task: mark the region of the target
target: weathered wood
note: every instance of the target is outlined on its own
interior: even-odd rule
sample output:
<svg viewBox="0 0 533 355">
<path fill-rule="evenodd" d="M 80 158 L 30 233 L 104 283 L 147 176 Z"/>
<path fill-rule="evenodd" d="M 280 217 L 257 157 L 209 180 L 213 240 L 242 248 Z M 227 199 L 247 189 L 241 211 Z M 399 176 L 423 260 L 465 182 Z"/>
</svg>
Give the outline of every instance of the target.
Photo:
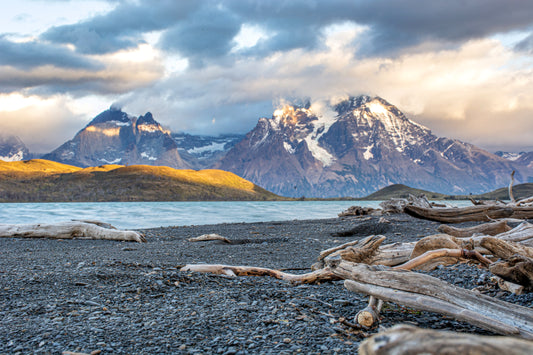
<svg viewBox="0 0 533 355">
<path fill-rule="evenodd" d="M 340 278 L 331 272 L 330 268 L 325 268 L 304 274 L 292 274 L 273 269 L 257 267 L 243 266 L 234 266 L 215 264 L 189 264 L 181 268 L 180 271 L 189 271 L 224 275 L 229 276 L 264 276 L 273 277 L 277 279 L 298 283 L 311 283 L 324 282 L 336 280 L 340 280 Z"/>
<path fill-rule="evenodd" d="M 340 255 L 343 257 L 352 258 L 352 261 L 363 262 L 369 264 L 393 266 L 401 264 L 408 261 L 415 244 L 414 242 L 410 243 L 395 243 L 384 245 L 381 243 L 387 238 L 381 235 L 373 235 L 360 240 L 353 241 L 322 251 L 319 256 L 319 262 L 312 267 L 313 271 L 324 267 L 324 259 L 336 257 Z"/>
<path fill-rule="evenodd" d="M 480 221 L 487 222 L 494 219 L 510 217 L 521 218 L 514 216 L 518 207 L 513 208 L 506 206 L 473 206 L 458 208 L 423 208 L 409 205 L 404 207 L 404 212 L 412 216 L 419 218 L 431 220 L 443 223 L 458 223 L 470 221 Z M 531 218 L 533 218 L 533 208 L 531 208 Z M 525 210 L 523 214 L 527 214 Z"/>
<path fill-rule="evenodd" d="M 370 327 L 378 321 L 382 306 L 383 306 L 383 301 L 379 300 L 372 296 L 370 296 L 369 300 L 369 304 L 362 310 L 357 313 L 354 319 L 356 323 L 365 327 Z"/>
<path fill-rule="evenodd" d="M 517 254 L 532 258 L 533 258 L 533 248 L 517 243 L 508 241 L 495 237 L 484 237 L 479 241 L 480 246 L 488 250 L 494 256 L 505 260 L 510 258 L 514 255 Z"/>
<path fill-rule="evenodd" d="M 447 225 L 442 225 L 438 227 L 438 231 L 459 238 L 467 238 L 472 236 L 475 234 L 491 235 L 491 236 L 506 232 L 513 228 L 509 227 L 506 221 L 498 221 L 465 228 L 458 228 Z"/>
<path fill-rule="evenodd" d="M 433 277 L 419 273 L 396 270 L 382 266 L 373 266 L 362 264 L 356 264 L 344 261 L 338 261 L 330 265 L 332 273 L 345 280 L 345 286 L 351 291 L 367 294 L 382 300 L 405 305 L 414 309 L 440 313 L 498 333 L 516 335 L 533 340 L 533 310 L 528 308 L 516 305 L 468 290 L 457 287 Z"/>
<path fill-rule="evenodd" d="M 377 245 L 379 246 L 386 238 L 385 236 L 379 235 L 376 236 L 372 235 L 362 239 L 349 242 L 343 244 L 323 251 L 319 255 L 318 260 L 322 260 L 326 257 L 332 255 L 338 255 L 338 252 L 352 246 L 363 247 L 361 248 L 371 247 Z"/>
<path fill-rule="evenodd" d="M 514 197 L 513 191 L 514 179 L 515 171 L 513 170 L 511 174 L 511 180 L 508 188 L 508 192 L 511 204 L 516 204 L 516 201 Z"/>
<path fill-rule="evenodd" d="M 383 236 L 370 236 L 373 238 L 366 238 L 361 241 L 361 243 L 341 249 L 338 252 L 342 259 L 357 263 L 361 262 L 368 263 L 369 259 L 374 255 L 382 242 L 386 238 Z"/>
<path fill-rule="evenodd" d="M 200 235 L 200 236 L 187 239 L 190 242 L 215 241 L 216 240 L 222 241 L 226 243 L 231 244 L 231 241 L 225 237 L 222 236 L 217 234 L 203 234 L 205 235 Z"/>
<path fill-rule="evenodd" d="M 460 244 L 455 237 L 445 234 L 438 234 L 425 237 L 419 240 L 416 244 L 409 258 L 413 259 L 427 252 L 442 249 L 461 249 Z M 432 256 L 432 259 L 427 259 L 417 267 L 417 269 L 429 271 L 434 269 L 439 265 L 448 265 L 457 263 L 458 259 L 461 256 L 450 255 L 446 253 L 441 253 L 441 256 Z"/>
<path fill-rule="evenodd" d="M 533 291 L 533 259 L 520 255 L 514 255 L 506 260 L 494 263 L 489 267 L 490 272 L 508 281 L 524 286 L 526 291 Z"/>
<path fill-rule="evenodd" d="M 416 242 L 410 242 L 408 243 L 396 243 L 381 245 L 373 256 L 368 260 L 368 264 L 375 265 L 394 266 L 402 264 L 408 261 Z"/>
<path fill-rule="evenodd" d="M 497 237 L 502 240 L 512 242 L 520 243 L 529 247 L 533 247 L 533 224 L 525 222 L 507 232 L 499 234 Z"/>
<path fill-rule="evenodd" d="M 442 263 L 442 258 L 453 258 L 453 263 L 456 263 L 458 258 L 473 259 L 487 265 L 491 264 L 491 261 L 484 257 L 476 251 L 463 249 L 450 249 L 444 248 L 442 249 L 430 250 L 419 256 L 414 258 L 403 264 L 393 267 L 393 269 L 411 270 L 415 269 L 424 270 L 431 270 L 428 266 L 427 268 L 428 263 L 435 259 L 440 259 L 438 263 Z"/>
<path fill-rule="evenodd" d="M 71 221 L 53 224 L 31 224 L 9 225 L 0 225 L 0 237 L 42 238 L 63 239 L 100 239 L 122 241 L 128 241 L 145 242 L 146 240 L 142 234 L 135 231 L 126 231 L 100 227 L 93 223 L 89 223 Z"/>
<path fill-rule="evenodd" d="M 509 292 L 519 295 L 525 293 L 525 287 L 521 285 L 505 280 L 498 276 L 494 275 L 495 276 L 491 276 L 491 281 L 497 283 L 500 289 Z"/>
<path fill-rule="evenodd" d="M 478 355 L 482 354 L 487 355 L 523 355 L 532 353 L 533 345 L 532 341 L 512 337 L 492 336 L 484 336 L 454 332 L 423 329 L 408 325 L 398 325 L 376 334 L 362 342 L 358 351 L 360 355 L 413 355 L 417 354 L 438 355 L 449 354 Z"/>
<path fill-rule="evenodd" d="M 383 211 L 383 213 L 403 213 L 405 206 L 414 206 L 424 208 L 431 208 L 432 204 L 430 203 L 425 195 L 418 196 L 418 197 L 411 194 L 410 193 L 407 199 L 403 198 L 392 198 L 386 201 L 384 201 L 379 204 Z"/>
</svg>

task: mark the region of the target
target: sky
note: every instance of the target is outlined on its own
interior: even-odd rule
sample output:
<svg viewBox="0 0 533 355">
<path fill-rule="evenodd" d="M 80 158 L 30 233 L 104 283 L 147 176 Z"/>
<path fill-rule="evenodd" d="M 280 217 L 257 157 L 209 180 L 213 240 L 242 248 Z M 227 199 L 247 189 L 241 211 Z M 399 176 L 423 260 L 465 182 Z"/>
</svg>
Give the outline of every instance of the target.
<svg viewBox="0 0 533 355">
<path fill-rule="evenodd" d="M 18 135 L 34 153 L 49 152 L 71 138 L 95 116 L 112 105 L 121 107 L 127 113 L 138 116 L 150 111 L 159 122 L 173 131 L 209 135 L 228 133 L 246 133 L 254 127 L 260 117 L 270 117 L 281 102 L 306 99 L 315 102 L 326 102 L 350 95 L 380 96 L 395 105 L 411 119 L 430 128 L 436 134 L 469 142 L 491 151 L 533 151 L 533 0 L 458 0 L 436 1 L 404 0 L 37 0 L 0 0 L 0 133 Z"/>
</svg>

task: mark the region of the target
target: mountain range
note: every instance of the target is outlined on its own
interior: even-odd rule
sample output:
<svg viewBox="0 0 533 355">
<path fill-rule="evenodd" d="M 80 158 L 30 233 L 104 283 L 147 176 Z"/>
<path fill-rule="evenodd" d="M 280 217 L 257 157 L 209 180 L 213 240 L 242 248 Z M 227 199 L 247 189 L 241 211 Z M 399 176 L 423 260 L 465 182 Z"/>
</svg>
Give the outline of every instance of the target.
<svg viewBox="0 0 533 355">
<path fill-rule="evenodd" d="M 275 111 L 271 118 L 260 118 L 256 126 L 247 135 L 197 136 L 181 133 L 172 133 L 160 125 L 149 112 L 137 118 L 113 107 L 100 114 L 68 141 L 42 158 L 81 167 L 97 166 L 105 164 L 123 164 L 164 165 L 180 169 L 191 168 L 195 169 L 216 168 L 232 172 L 274 193 L 291 197 L 328 197 L 363 196 L 392 184 L 404 184 L 415 187 L 450 194 L 482 193 L 508 184 L 511 171 L 516 170 L 515 177 L 518 184 L 533 179 L 533 152 L 513 156 L 501 152 L 496 155 L 468 143 L 434 135 L 431 130 L 408 119 L 399 109 L 382 98 L 363 96 L 347 98 L 334 104 L 318 103 L 299 105 L 287 105 Z"/>
<path fill-rule="evenodd" d="M 479 193 L 508 184 L 511 171 L 516 170 L 516 180 L 524 183 L 531 174 L 531 170 L 522 164 L 510 161 L 467 143 L 434 135 L 429 129 L 410 120 L 396 107 L 379 97 L 360 96 L 349 98 L 329 107 L 306 105 L 300 107 L 291 105 L 275 111 L 272 118 L 261 118 L 255 128 L 224 157 L 215 167 L 233 172 L 275 193 L 287 196 L 316 196 L 325 197 L 348 196 L 363 196 L 391 184 L 402 184 L 449 194 Z"/>
</svg>

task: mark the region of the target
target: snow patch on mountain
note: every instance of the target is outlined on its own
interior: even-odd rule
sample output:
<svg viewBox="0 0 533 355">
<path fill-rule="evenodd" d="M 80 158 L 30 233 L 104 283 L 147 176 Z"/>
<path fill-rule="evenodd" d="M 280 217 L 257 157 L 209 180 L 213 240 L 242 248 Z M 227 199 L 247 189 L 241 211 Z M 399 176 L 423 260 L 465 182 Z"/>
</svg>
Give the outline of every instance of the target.
<svg viewBox="0 0 533 355">
<path fill-rule="evenodd" d="M 213 142 L 210 144 L 205 146 L 197 147 L 190 149 L 186 151 L 190 154 L 198 154 L 207 153 L 205 152 L 213 153 L 219 151 L 223 151 L 225 150 L 225 146 L 228 142 Z"/>
<path fill-rule="evenodd" d="M 366 149 L 364 153 L 363 152 L 363 156 L 365 160 L 369 160 L 373 158 L 374 157 L 371 151 L 374 146 L 374 144 L 371 145 L 366 147 Z"/>
<path fill-rule="evenodd" d="M 146 159 L 153 161 L 157 160 L 157 157 L 150 156 L 147 152 L 141 152 L 140 154 L 141 158 Z"/>
<path fill-rule="evenodd" d="M 19 151 L 11 155 L 5 156 L 0 156 L 0 160 L 2 160 L 8 162 L 19 161 L 24 159 L 24 153 L 23 151 Z"/>
</svg>

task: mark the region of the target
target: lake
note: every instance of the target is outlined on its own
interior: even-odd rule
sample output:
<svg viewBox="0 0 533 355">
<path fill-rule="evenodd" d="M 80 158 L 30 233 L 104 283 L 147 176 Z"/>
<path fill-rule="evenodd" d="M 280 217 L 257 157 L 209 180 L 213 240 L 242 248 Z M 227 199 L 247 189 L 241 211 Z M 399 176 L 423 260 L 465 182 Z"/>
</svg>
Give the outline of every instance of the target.
<svg viewBox="0 0 533 355">
<path fill-rule="evenodd" d="M 339 213 L 354 205 L 377 208 L 380 201 L 286 201 L 264 202 L 233 201 L 229 202 L 99 202 L 69 203 L 0 203 L 0 224 L 53 223 L 75 219 L 97 220 L 111 224 L 118 228 L 125 229 L 135 229 L 152 228 L 164 226 L 174 226 L 249 222 L 316 219 L 334 218 Z M 452 205 L 469 205 L 470 201 L 452 201 Z"/>
</svg>

